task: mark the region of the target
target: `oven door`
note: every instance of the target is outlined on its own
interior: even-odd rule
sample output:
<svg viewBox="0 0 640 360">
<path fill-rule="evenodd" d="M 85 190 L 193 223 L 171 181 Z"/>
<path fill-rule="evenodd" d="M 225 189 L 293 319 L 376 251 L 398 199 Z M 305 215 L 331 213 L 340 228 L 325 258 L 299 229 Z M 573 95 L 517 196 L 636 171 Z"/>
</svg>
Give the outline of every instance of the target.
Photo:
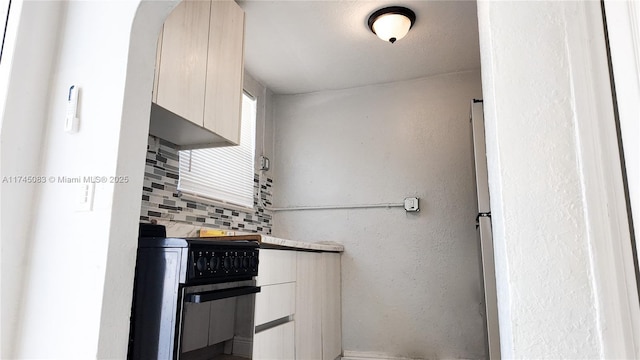
<svg viewBox="0 0 640 360">
<path fill-rule="evenodd" d="M 261 288 L 256 286 L 254 280 L 239 282 L 182 287 L 181 294 L 180 320 L 178 324 L 178 346 L 176 358 L 185 360 L 200 359 L 214 359 L 219 355 L 234 355 L 244 358 L 250 358 L 252 350 L 253 322 L 255 295 Z"/>
</svg>

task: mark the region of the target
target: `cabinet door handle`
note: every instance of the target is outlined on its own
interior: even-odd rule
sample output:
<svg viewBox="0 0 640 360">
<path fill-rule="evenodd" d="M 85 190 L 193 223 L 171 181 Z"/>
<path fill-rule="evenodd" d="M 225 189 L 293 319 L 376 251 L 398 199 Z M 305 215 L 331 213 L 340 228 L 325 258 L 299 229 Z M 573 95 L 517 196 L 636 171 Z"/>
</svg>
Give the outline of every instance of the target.
<svg viewBox="0 0 640 360">
<path fill-rule="evenodd" d="M 293 320 L 293 315 L 290 315 L 256 326 L 255 327 L 255 331 L 254 331 L 256 334 L 263 331 L 285 324 Z"/>
</svg>

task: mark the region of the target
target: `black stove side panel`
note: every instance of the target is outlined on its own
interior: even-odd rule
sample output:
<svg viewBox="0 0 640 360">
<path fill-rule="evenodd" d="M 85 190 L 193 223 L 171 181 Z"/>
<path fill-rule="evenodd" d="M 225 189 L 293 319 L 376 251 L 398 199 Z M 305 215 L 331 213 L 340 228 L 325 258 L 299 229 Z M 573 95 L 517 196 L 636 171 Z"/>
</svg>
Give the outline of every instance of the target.
<svg viewBox="0 0 640 360">
<path fill-rule="evenodd" d="M 138 248 L 134 290 L 134 299 L 132 309 L 132 321 L 128 359 L 132 360 L 163 359 L 174 359 L 177 339 L 178 309 L 180 301 L 180 281 L 184 282 L 184 277 L 187 252 L 187 248 Z"/>
</svg>

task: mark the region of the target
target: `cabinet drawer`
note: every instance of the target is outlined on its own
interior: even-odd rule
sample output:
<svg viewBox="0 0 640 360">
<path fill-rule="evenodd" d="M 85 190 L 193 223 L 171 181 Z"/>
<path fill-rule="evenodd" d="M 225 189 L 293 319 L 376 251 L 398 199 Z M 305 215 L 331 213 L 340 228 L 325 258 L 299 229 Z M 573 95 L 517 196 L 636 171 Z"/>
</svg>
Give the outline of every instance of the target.
<svg viewBox="0 0 640 360">
<path fill-rule="evenodd" d="M 295 313 L 295 282 L 262 286 L 260 293 L 256 294 L 255 305 L 255 318 L 254 322 L 256 326 L 291 315 Z"/>
<path fill-rule="evenodd" d="M 259 265 L 257 281 L 258 286 L 278 284 L 296 281 L 296 252 L 287 250 L 260 249 L 259 254 Z"/>
<path fill-rule="evenodd" d="M 294 325 L 293 321 L 272 328 L 256 334 L 255 333 L 253 347 L 253 360 L 272 360 L 276 359 L 281 360 L 293 360 L 295 357 Z"/>
</svg>

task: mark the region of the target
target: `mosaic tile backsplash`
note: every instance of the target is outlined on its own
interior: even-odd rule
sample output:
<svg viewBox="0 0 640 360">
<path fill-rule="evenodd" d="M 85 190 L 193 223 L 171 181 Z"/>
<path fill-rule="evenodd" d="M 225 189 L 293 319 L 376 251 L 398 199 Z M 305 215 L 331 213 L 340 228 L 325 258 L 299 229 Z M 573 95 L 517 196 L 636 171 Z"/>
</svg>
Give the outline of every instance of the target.
<svg viewBox="0 0 640 360">
<path fill-rule="evenodd" d="M 179 158 L 178 151 L 175 145 L 159 138 L 149 136 L 146 159 L 140 221 L 147 222 L 154 219 L 184 223 L 211 228 L 259 233 L 270 235 L 272 230 L 272 216 L 269 211 L 265 211 L 264 206 L 270 206 L 272 199 L 272 179 L 255 174 L 254 181 L 254 194 L 260 194 L 254 197 L 254 212 L 245 212 L 212 205 L 180 197 L 177 189 L 179 174 Z"/>
</svg>

